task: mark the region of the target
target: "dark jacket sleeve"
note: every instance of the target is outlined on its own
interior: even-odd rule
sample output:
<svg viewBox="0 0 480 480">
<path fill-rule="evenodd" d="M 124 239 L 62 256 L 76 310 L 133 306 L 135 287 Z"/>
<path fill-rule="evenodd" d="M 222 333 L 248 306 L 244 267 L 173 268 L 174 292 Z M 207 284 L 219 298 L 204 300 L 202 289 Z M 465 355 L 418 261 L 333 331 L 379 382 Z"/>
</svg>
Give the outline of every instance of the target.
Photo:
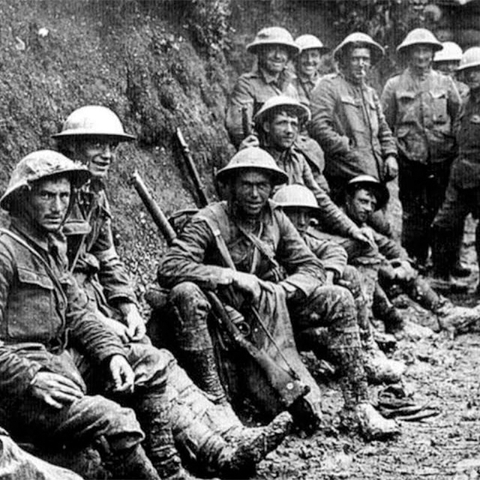
<svg viewBox="0 0 480 480">
<path fill-rule="evenodd" d="M 95 313 L 87 308 L 88 303 L 87 298 L 83 290 L 78 286 L 74 278 L 71 274 L 69 277 L 64 279 L 68 305 L 66 316 L 67 325 L 72 341 L 85 353 L 97 363 L 101 363 L 105 360 L 114 355 L 119 355 L 126 356 L 126 352 L 117 335 L 107 329 L 104 325 L 95 315 Z"/>
<path fill-rule="evenodd" d="M 316 288 L 320 285 L 324 284 L 326 278 L 324 266 L 315 256 L 307 246 L 297 230 L 284 213 L 280 209 L 276 209 L 275 214 L 280 230 L 280 242 L 278 247 L 277 256 L 279 263 L 285 268 L 288 275 L 280 284 L 287 284 L 299 289 L 307 296 Z"/>
<path fill-rule="evenodd" d="M 386 258 L 390 260 L 397 259 L 407 260 L 408 256 L 407 252 L 401 247 L 399 243 L 374 231 L 374 239 L 380 253 Z"/>
<path fill-rule="evenodd" d="M 17 355 L 14 347 L 6 345 L 0 342 L 0 390 L 2 396 L 9 396 L 16 397 L 20 396 L 28 390 L 31 382 L 38 371 L 42 369 L 42 364 Z M 0 251 L 0 325 L 4 324 L 5 320 L 7 300 L 14 277 L 14 266 L 15 264 L 13 256 L 8 250 L 1 248 Z"/>
<path fill-rule="evenodd" d="M 177 238 L 168 249 L 161 262 L 158 268 L 158 280 L 161 286 L 171 288 L 177 284 L 187 281 L 194 282 L 202 288 L 213 289 L 220 285 L 227 285 L 231 283 L 231 279 L 232 269 L 214 265 L 203 264 L 207 249 L 214 249 L 215 241 L 210 228 L 203 219 L 194 217 L 185 227 Z"/>
<path fill-rule="evenodd" d="M 307 232 L 303 236 L 303 237 L 307 245 L 310 249 L 323 264 L 325 269 L 333 271 L 337 278 L 341 277 L 347 264 L 348 255 L 344 248 L 333 241 L 325 239 L 316 238 Z"/>
<path fill-rule="evenodd" d="M 98 274 L 101 285 L 102 284 L 106 298 L 111 303 L 120 300 L 131 302 L 135 302 L 136 298 L 132 286 L 130 278 L 123 263 L 118 256 L 114 243 L 112 229 L 110 207 L 107 199 L 103 195 L 101 205 L 104 213 L 97 221 L 100 223 L 98 236 L 91 248 L 90 252 L 96 257 L 99 262 L 100 268 Z"/>
</svg>

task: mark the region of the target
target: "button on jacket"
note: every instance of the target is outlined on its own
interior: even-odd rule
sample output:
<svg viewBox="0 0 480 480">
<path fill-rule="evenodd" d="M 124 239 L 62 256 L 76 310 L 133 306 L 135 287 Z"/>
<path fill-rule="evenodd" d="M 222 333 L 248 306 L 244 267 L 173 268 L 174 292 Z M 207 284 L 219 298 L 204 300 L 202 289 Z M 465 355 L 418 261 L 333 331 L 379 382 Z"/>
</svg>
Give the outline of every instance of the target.
<svg viewBox="0 0 480 480">
<path fill-rule="evenodd" d="M 383 167 L 385 158 L 390 155 L 396 155 L 397 151 L 394 139 L 391 131 L 385 120 L 378 97 L 374 89 L 367 85 L 356 85 L 348 81 L 343 74 L 339 73 L 325 76 L 313 92 L 311 100 L 312 118 L 310 125 L 311 136 L 318 141 L 325 154 L 325 173 L 328 180 L 332 177 L 348 180 L 362 174 L 370 175 L 383 181 Z"/>
<path fill-rule="evenodd" d="M 390 79 L 386 84 L 381 98 L 386 120 L 392 129 L 397 140 L 399 151 L 405 159 L 423 164 L 450 160 L 456 155 L 456 143 L 453 130 L 453 126 L 458 116 L 461 103 L 461 99 L 453 80 L 449 77 L 432 70 L 422 78 L 413 75 L 408 67 L 403 73 Z"/>
</svg>

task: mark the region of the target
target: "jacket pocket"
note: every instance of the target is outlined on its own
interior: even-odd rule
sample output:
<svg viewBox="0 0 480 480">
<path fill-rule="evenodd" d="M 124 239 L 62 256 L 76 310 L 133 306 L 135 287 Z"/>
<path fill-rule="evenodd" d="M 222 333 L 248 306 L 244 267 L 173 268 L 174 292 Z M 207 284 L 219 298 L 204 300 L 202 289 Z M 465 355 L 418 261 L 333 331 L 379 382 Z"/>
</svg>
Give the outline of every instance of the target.
<svg viewBox="0 0 480 480">
<path fill-rule="evenodd" d="M 447 92 L 442 90 L 439 90 L 430 92 L 433 100 L 432 108 L 432 112 L 433 118 L 434 123 L 445 123 L 448 121 L 447 100 Z"/>
<path fill-rule="evenodd" d="M 38 342 L 43 343 L 50 340 L 53 332 L 52 323 L 54 315 L 53 311 L 55 299 L 54 285 L 48 275 L 37 272 L 24 267 L 18 266 L 17 273 L 17 285 L 12 290 L 10 295 L 6 314 L 7 330 L 7 335 L 10 340 L 29 342 Z"/>
<path fill-rule="evenodd" d="M 348 95 L 341 96 L 342 113 L 346 118 L 346 124 L 350 126 L 351 131 L 357 132 L 364 130 L 363 121 L 362 104 L 360 100 Z M 346 135 L 349 136 L 348 130 Z"/>
</svg>

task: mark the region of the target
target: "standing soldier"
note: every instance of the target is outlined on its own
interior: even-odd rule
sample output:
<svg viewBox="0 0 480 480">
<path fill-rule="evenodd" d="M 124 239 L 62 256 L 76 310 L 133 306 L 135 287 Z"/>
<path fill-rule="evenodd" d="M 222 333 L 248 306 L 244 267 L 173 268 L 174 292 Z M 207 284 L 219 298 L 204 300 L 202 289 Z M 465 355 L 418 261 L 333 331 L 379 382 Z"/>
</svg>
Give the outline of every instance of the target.
<svg viewBox="0 0 480 480">
<path fill-rule="evenodd" d="M 392 78 L 386 83 L 382 96 L 382 103 L 387 121 L 394 132 L 399 150 L 399 193 L 403 211 L 402 243 L 411 258 L 415 260 L 419 267 L 424 267 L 427 261 L 431 242 L 431 224 L 444 198 L 451 163 L 456 153 L 456 144 L 453 127 L 458 117 L 461 101 L 458 91 L 452 79 L 432 69 L 432 65 L 434 53 L 442 49 L 442 45 L 429 30 L 418 28 L 410 32 L 396 50 L 407 61 L 407 68 L 399 75 Z"/>
<path fill-rule="evenodd" d="M 252 43 L 247 46 L 247 51 L 257 56 L 257 62 L 252 71 L 241 75 L 234 88 L 228 103 L 226 115 L 226 126 L 233 144 L 238 147 L 243 139 L 250 134 L 252 120 L 254 116 L 261 107 L 270 97 L 282 94 L 298 99 L 296 88 L 292 84 L 293 74 L 287 69 L 289 62 L 299 53 L 299 48 L 288 31 L 281 27 L 269 27 L 260 30 Z"/>
<path fill-rule="evenodd" d="M 328 327 L 331 337 L 330 352 L 340 369 L 344 402 L 343 418 L 345 426 L 358 428 L 367 438 L 384 438 L 399 433 L 396 424 L 382 418 L 369 402 L 366 377 L 362 359 L 359 332 L 356 324 L 354 299 L 347 290 L 337 286 L 324 286 L 325 274 L 322 264 L 309 250 L 288 218 L 269 200 L 273 187 L 286 182 L 286 175 L 266 151 L 253 147 L 240 150 L 217 175 L 217 180 L 228 188 L 228 201 L 211 204 L 202 210 L 185 226 L 164 257 L 159 267 L 158 276 L 161 285 L 172 289 L 170 297 L 173 307 L 172 319 L 176 342 L 189 372 L 196 378 L 200 377 L 215 393 L 222 389 L 216 364 L 209 317 L 211 306 L 204 291 L 216 290 L 237 323 L 242 317 L 248 328 L 244 333 L 252 343 L 263 350 L 283 366 L 287 361 L 311 390 L 306 399 L 318 416 L 320 411 L 318 386 L 299 358 L 293 336 L 307 329 L 322 326 Z M 226 360 L 235 366 L 242 382 L 261 407 L 274 410 L 279 391 L 269 394 L 262 380 L 268 373 L 230 349 Z M 252 315 L 252 306 L 258 314 Z"/>
<path fill-rule="evenodd" d="M 293 83 L 296 88 L 298 93 L 299 101 L 305 106 L 310 107 L 311 93 L 323 77 L 319 71 L 323 55 L 325 55 L 329 50 L 315 35 L 306 34 L 298 37 L 295 41 L 300 50 L 295 62 L 296 70 L 296 76 Z"/>
<path fill-rule="evenodd" d="M 345 38 L 334 51 L 334 56 L 338 63 L 340 72 L 323 79 L 313 92 L 311 101 L 312 117 L 310 128 L 312 137 L 318 141 L 325 154 L 325 174 L 329 183 L 334 201 L 338 201 L 338 196 L 350 179 L 362 174 L 369 174 L 385 184 L 397 176 L 397 151 L 392 133 L 385 120 L 379 100 L 373 88 L 367 85 L 367 78 L 372 65 L 379 61 L 384 53 L 383 48 L 366 34 L 354 33 Z M 384 233 L 390 233 L 390 227 L 382 209 L 376 215 L 375 228 Z"/>
<path fill-rule="evenodd" d="M 480 47 L 469 48 L 464 54 L 459 69 L 462 73 L 470 92 L 462 111 L 457 132 L 457 137 L 459 148 L 459 153 L 452 166 L 449 183 L 444 202 L 433 222 L 434 241 L 432 251 L 432 257 L 437 288 L 442 287 L 448 289 L 451 275 L 454 271 L 457 232 L 464 224 L 466 216 L 471 212 L 476 219 L 480 216 L 480 53 Z M 480 233 L 477 225 L 475 243 L 478 261 L 480 257 Z"/>
</svg>

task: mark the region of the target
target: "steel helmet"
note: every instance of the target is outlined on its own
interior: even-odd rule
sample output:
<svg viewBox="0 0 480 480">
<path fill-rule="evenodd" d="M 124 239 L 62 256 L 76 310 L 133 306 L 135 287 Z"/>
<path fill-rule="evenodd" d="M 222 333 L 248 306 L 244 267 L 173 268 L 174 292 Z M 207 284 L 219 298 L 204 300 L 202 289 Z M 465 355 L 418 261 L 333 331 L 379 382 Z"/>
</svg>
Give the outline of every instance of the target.
<svg viewBox="0 0 480 480">
<path fill-rule="evenodd" d="M 311 209 L 315 211 L 319 211 L 318 203 L 312 191 L 303 185 L 295 184 L 284 186 L 277 191 L 271 199 L 283 208 L 294 207 Z"/>
<path fill-rule="evenodd" d="M 377 200 L 376 210 L 383 208 L 388 202 L 390 194 L 389 193 L 388 188 L 377 179 L 369 175 L 359 175 L 349 181 L 345 188 L 345 194 L 353 194 L 357 190 L 361 188 L 366 188 L 372 191 L 375 196 Z"/>
<path fill-rule="evenodd" d="M 471 68 L 480 68 L 480 47 L 471 47 L 465 51 L 460 62 L 460 64 L 457 70 L 462 71 Z"/>
<path fill-rule="evenodd" d="M 296 38 L 295 42 L 299 49 L 300 49 L 300 53 L 307 50 L 314 49 L 320 50 L 320 53 L 323 54 L 330 50 L 315 36 L 310 34 L 305 34 Z"/>
<path fill-rule="evenodd" d="M 126 141 L 135 140 L 135 136 L 125 133 L 121 122 L 116 114 L 106 107 L 100 106 L 85 106 L 76 110 L 69 115 L 64 124 L 61 132 L 52 135 L 52 138 L 74 137 L 94 135 L 109 136 L 117 139 L 120 141 Z"/>
<path fill-rule="evenodd" d="M 311 118 L 310 110 L 305 106 L 293 98 L 282 95 L 274 96 L 268 99 L 254 117 L 254 121 L 256 125 L 261 124 L 265 117 L 270 114 L 275 110 L 284 109 L 288 111 L 292 111 L 294 115 L 298 117 L 300 122 L 308 122 Z"/>
<path fill-rule="evenodd" d="M 434 58 L 434 62 L 453 62 L 455 61 L 460 62 L 462 58 L 462 50 L 460 46 L 454 42 L 445 42 L 441 45 L 443 46 L 442 50 L 436 51 Z"/>
<path fill-rule="evenodd" d="M 267 27 L 258 32 L 253 42 L 247 45 L 247 51 L 253 54 L 256 54 L 259 48 L 269 45 L 282 45 L 288 48 L 292 55 L 298 54 L 300 50 L 294 41 L 292 36 L 285 28 L 279 27 Z"/>
<path fill-rule="evenodd" d="M 39 180 L 58 175 L 66 175 L 70 180 L 74 187 L 79 187 L 85 183 L 91 176 L 87 168 L 79 164 L 74 162 L 58 152 L 49 150 L 40 150 L 29 154 L 20 161 L 16 166 L 13 172 L 6 190 L 0 200 L 0 206 L 4 209 L 8 211 L 14 194 L 25 188 L 30 188 L 33 183 Z"/>
<path fill-rule="evenodd" d="M 438 40 L 432 32 L 424 28 L 418 28 L 409 32 L 401 44 L 397 48 L 397 53 L 404 53 L 411 47 L 415 45 L 426 45 L 431 47 L 435 51 L 442 50 L 443 46 Z"/>
<path fill-rule="evenodd" d="M 380 60 L 383 56 L 385 52 L 383 47 L 372 39 L 369 35 L 360 32 L 356 32 L 347 36 L 334 50 L 333 54 L 335 59 L 338 61 L 345 48 L 352 44 L 356 45 L 358 44 L 365 47 L 370 49 L 372 58 L 372 63 L 375 63 Z"/>
<path fill-rule="evenodd" d="M 258 147 L 248 147 L 237 152 L 232 158 L 228 164 L 217 173 L 216 178 L 219 182 L 224 183 L 233 175 L 242 170 L 249 169 L 256 169 L 270 173 L 274 186 L 288 182 L 288 177 L 286 173 L 278 167 L 273 157 L 264 150 Z"/>
</svg>

